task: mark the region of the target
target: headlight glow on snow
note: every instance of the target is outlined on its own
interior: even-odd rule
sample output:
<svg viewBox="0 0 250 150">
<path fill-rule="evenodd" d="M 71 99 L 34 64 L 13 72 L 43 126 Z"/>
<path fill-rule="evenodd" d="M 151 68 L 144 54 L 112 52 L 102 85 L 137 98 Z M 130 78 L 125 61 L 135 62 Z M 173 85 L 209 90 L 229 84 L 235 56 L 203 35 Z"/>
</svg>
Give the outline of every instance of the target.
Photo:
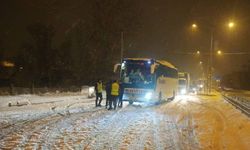
<svg viewBox="0 0 250 150">
<path fill-rule="evenodd" d="M 187 90 L 186 92 L 186 89 L 181 89 L 181 94 L 186 94 Z"/>
<path fill-rule="evenodd" d="M 192 88 L 194 94 L 197 94 L 197 89 L 196 88 Z"/>
<path fill-rule="evenodd" d="M 90 97 L 94 94 L 95 90 L 94 87 L 89 87 L 88 92 L 89 97 Z"/>
<path fill-rule="evenodd" d="M 145 94 L 145 98 L 148 100 L 152 98 L 152 92 L 148 92 Z"/>
</svg>

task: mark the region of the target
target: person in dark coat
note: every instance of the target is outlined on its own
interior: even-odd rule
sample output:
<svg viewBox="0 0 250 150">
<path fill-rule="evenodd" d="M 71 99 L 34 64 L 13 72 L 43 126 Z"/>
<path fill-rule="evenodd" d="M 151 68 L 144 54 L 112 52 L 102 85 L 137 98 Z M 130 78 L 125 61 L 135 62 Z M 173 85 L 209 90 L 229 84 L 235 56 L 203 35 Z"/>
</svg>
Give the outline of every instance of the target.
<svg viewBox="0 0 250 150">
<path fill-rule="evenodd" d="M 106 84 L 105 91 L 106 89 L 106 109 L 108 107 L 109 103 L 110 100 L 111 102 L 111 87 L 112 81 L 108 81 Z"/>
<path fill-rule="evenodd" d="M 122 108 L 123 105 L 123 101 L 122 100 L 124 91 L 122 83 L 120 81 L 119 88 L 119 96 L 118 107 Z"/>
</svg>

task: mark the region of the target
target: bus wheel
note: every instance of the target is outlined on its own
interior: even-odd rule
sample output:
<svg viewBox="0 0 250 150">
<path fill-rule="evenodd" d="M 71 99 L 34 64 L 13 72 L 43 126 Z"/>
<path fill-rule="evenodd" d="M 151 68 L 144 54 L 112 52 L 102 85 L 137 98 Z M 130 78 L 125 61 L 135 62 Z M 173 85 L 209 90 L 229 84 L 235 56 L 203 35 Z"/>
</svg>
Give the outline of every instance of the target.
<svg viewBox="0 0 250 150">
<path fill-rule="evenodd" d="M 159 102 L 162 101 L 162 92 L 159 92 L 158 102 L 159 100 Z"/>
<path fill-rule="evenodd" d="M 175 91 L 173 91 L 173 96 L 168 100 L 174 100 L 175 98 L 175 94 L 176 96 Z"/>
<path fill-rule="evenodd" d="M 129 100 L 129 104 L 132 105 L 133 104 L 133 100 Z"/>
<path fill-rule="evenodd" d="M 159 100 L 155 102 L 155 105 L 158 105 L 162 103 L 162 92 L 159 92 L 158 99 Z"/>
</svg>

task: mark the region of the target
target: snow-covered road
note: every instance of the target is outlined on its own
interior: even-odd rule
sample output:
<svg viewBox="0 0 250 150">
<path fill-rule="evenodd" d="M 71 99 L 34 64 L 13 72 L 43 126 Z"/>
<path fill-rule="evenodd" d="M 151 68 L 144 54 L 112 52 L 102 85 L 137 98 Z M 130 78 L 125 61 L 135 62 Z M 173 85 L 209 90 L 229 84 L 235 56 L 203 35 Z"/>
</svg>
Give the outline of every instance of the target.
<svg viewBox="0 0 250 150">
<path fill-rule="evenodd" d="M 1 114 L 0 123 L 0 149 L 96 149 L 159 149 L 248 149 L 250 146 L 250 120 L 243 114 L 228 103 L 217 93 L 215 96 L 199 96 L 195 95 L 183 96 L 179 96 L 173 101 L 159 105 L 151 105 L 141 104 L 127 105 L 123 108 L 115 111 L 109 111 L 102 107 L 95 108 L 93 99 L 80 98 L 81 96 L 73 96 L 59 97 L 63 101 L 59 102 L 54 96 L 53 110 L 51 110 L 51 103 L 31 105 L 7 108 L 3 106 L 0 108 Z M 27 116 L 18 120 L 11 116 L 21 112 L 26 112 L 18 117 Z M 42 97 L 48 101 L 49 103 L 49 97 Z"/>
</svg>

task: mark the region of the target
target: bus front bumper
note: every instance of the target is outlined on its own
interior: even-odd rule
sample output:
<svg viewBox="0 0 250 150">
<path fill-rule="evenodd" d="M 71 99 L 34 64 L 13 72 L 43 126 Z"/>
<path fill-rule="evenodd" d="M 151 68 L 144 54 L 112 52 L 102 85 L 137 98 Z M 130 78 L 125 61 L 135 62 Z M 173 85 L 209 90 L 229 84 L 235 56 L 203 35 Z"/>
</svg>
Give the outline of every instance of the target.
<svg viewBox="0 0 250 150">
<path fill-rule="evenodd" d="M 144 94 L 124 94 L 122 100 L 125 101 L 141 102 L 154 102 L 158 101 L 156 97 L 153 92 L 148 92 Z"/>
</svg>

